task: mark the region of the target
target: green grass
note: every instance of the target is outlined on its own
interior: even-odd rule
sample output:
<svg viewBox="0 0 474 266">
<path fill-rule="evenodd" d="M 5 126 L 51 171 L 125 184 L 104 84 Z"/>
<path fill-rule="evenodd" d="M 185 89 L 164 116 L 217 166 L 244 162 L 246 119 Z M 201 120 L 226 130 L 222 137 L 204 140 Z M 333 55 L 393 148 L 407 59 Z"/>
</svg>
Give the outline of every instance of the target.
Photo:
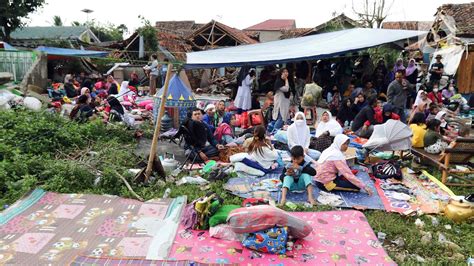
<svg viewBox="0 0 474 266">
<path fill-rule="evenodd" d="M 39 186 L 47 190 L 65 193 L 86 193 L 111 194 L 134 198 L 120 179 L 116 176 L 115 171 L 125 176 L 131 184 L 135 192 L 146 200 L 162 196 L 166 188 L 171 188 L 171 198 L 186 194 L 189 201 L 204 195 L 209 191 L 213 191 L 223 198 L 225 204 L 240 204 L 243 200 L 228 193 L 223 188 L 224 181 L 212 182 L 208 191 L 201 191 L 197 185 L 187 185 L 177 186 L 173 183 L 163 184 L 163 181 L 156 180 L 147 185 L 134 183 L 127 169 L 134 168 L 142 159 L 135 156 L 133 152 L 138 142 L 133 138 L 133 131 L 129 131 L 119 126 L 106 126 L 99 122 L 80 125 L 55 116 L 43 113 L 32 113 L 25 111 L 0 112 L 0 200 L 0 209 L 5 204 L 11 204 L 27 192 Z M 425 259 L 428 264 L 465 265 L 466 258 L 474 256 L 474 225 L 466 222 L 459 224 L 454 223 L 448 219 L 438 215 L 439 225 L 433 227 L 430 216 L 406 217 L 399 214 L 368 210 L 364 212 L 375 233 L 382 232 L 387 234 L 384 246 L 391 258 L 400 264 L 416 264 L 416 260 L 408 255 L 417 254 Z M 443 233 L 448 239 L 461 247 L 462 258 L 451 259 L 453 251 L 437 242 L 437 232 Z M 433 240 L 425 244 L 421 243 L 422 232 L 414 224 L 416 217 L 426 222 L 423 231 L 432 232 Z M 296 211 L 325 211 L 333 209 L 327 206 L 317 206 L 308 210 L 300 205 Z M 405 243 L 405 247 L 398 247 L 390 242 L 401 237 Z M 465 188 L 452 188 L 456 194 L 465 194 L 473 191 Z M 150 136 L 151 127 L 146 127 L 146 136 Z M 87 155 L 87 151 L 95 151 L 96 155 Z M 451 225 L 452 229 L 448 230 L 443 225 Z M 100 172 L 100 181 L 94 184 L 99 174 Z M 439 172 L 433 173 L 439 177 Z"/>
</svg>

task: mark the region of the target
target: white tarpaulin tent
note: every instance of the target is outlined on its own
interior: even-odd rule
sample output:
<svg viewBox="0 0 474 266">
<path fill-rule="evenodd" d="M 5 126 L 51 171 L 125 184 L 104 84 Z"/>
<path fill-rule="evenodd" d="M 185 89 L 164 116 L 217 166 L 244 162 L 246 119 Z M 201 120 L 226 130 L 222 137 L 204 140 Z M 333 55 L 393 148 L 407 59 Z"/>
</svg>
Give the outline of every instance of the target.
<svg viewBox="0 0 474 266">
<path fill-rule="evenodd" d="M 391 119 L 383 124 L 374 126 L 374 130 L 371 136 L 367 142 L 362 147 L 369 149 L 374 149 L 382 151 L 390 151 L 407 150 L 411 148 L 411 144 L 412 130 L 405 124 L 398 120 L 393 120 Z"/>
<path fill-rule="evenodd" d="M 187 68 L 212 68 L 228 66 L 259 65 L 282 63 L 301 60 L 311 60 L 331 57 L 349 52 L 356 51 L 388 43 L 424 35 L 427 32 L 419 31 L 397 30 L 362 28 L 350 29 L 290 39 L 254 44 L 197 52 L 187 53 Z"/>
<path fill-rule="evenodd" d="M 440 55 L 442 56 L 441 62 L 443 63 L 444 67 L 444 73 L 447 75 L 455 75 L 459 66 L 461 60 L 464 52 L 466 51 L 466 47 L 465 46 L 457 45 L 454 45 L 447 47 L 434 52 L 432 59 L 430 63 L 430 69 L 432 64 L 436 62 L 435 56 Z"/>
</svg>

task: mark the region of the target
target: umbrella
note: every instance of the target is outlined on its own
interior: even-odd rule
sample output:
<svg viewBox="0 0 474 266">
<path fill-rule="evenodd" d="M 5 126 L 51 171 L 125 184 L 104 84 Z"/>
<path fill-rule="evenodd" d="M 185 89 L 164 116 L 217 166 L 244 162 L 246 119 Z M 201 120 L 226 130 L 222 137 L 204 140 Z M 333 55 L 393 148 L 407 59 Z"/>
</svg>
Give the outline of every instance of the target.
<svg viewBox="0 0 474 266">
<path fill-rule="evenodd" d="M 411 148 L 411 144 L 412 130 L 405 124 L 398 120 L 394 120 L 390 119 L 386 123 L 379 125 L 375 125 L 373 133 L 367 142 L 363 146 L 364 148 L 381 150 L 382 151 L 389 151 L 406 150 Z"/>
</svg>

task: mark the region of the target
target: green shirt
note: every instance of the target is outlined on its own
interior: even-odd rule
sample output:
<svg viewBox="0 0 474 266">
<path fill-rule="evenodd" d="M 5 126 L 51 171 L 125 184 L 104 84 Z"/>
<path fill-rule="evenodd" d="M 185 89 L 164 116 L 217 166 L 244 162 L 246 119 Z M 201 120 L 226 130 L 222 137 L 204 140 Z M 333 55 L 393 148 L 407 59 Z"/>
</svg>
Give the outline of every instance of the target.
<svg viewBox="0 0 474 266">
<path fill-rule="evenodd" d="M 439 133 L 432 130 L 427 130 L 427 131 L 424 137 L 424 147 L 426 147 L 430 146 L 434 144 L 439 140 L 437 139 L 441 139 L 442 137 Z"/>
</svg>

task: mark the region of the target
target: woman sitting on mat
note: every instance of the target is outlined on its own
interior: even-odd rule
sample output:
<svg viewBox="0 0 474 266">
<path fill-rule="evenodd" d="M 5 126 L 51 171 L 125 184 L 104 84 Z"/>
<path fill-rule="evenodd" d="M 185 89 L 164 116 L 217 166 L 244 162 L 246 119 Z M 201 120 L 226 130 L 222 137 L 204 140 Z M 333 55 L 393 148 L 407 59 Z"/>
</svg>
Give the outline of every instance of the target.
<svg viewBox="0 0 474 266">
<path fill-rule="evenodd" d="M 315 177 L 317 186 L 321 189 L 327 191 L 348 191 L 357 192 L 364 189 L 370 197 L 372 194 L 372 190 L 355 176 L 347 164 L 344 153 L 347 149 L 349 145 L 349 137 L 343 134 L 340 134 L 335 137 L 333 144 L 322 153 L 316 165 L 316 169 L 317 173 Z"/>
<path fill-rule="evenodd" d="M 278 151 L 272 147 L 270 140 L 266 139 L 265 135 L 266 131 L 265 126 L 259 125 L 254 129 L 253 139 L 248 148 L 248 160 L 247 158 L 241 161 L 246 165 L 259 170 L 266 173 L 276 168 L 277 164 L 276 161 L 279 157 Z"/>
<path fill-rule="evenodd" d="M 341 126 L 336 120 L 332 118 L 332 114 L 328 111 L 324 111 L 321 116 L 321 122 L 316 122 L 314 127 L 316 128 L 315 137 L 316 137 L 314 149 L 318 151 L 323 151 L 330 146 L 333 140 L 334 136 L 343 132 L 343 130 Z"/>
<path fill-rule="evenodd" d="M 303 147 L 305 155 L 309 156 L 310 158 L 306 157 L 305 160 L 310 161 L 318 159 L 321 153 L 317 150 L 309 149 L 311 135 L 310 134 L 310 130 L 306 122 L 305 116 L 303 112 L 296 112 L 295 119 L 294 123 L 289 126 L 287 134 L 288 138 L 288 145 L 290 149 L 295 146 L 299 146 Z"/>
</svg>

